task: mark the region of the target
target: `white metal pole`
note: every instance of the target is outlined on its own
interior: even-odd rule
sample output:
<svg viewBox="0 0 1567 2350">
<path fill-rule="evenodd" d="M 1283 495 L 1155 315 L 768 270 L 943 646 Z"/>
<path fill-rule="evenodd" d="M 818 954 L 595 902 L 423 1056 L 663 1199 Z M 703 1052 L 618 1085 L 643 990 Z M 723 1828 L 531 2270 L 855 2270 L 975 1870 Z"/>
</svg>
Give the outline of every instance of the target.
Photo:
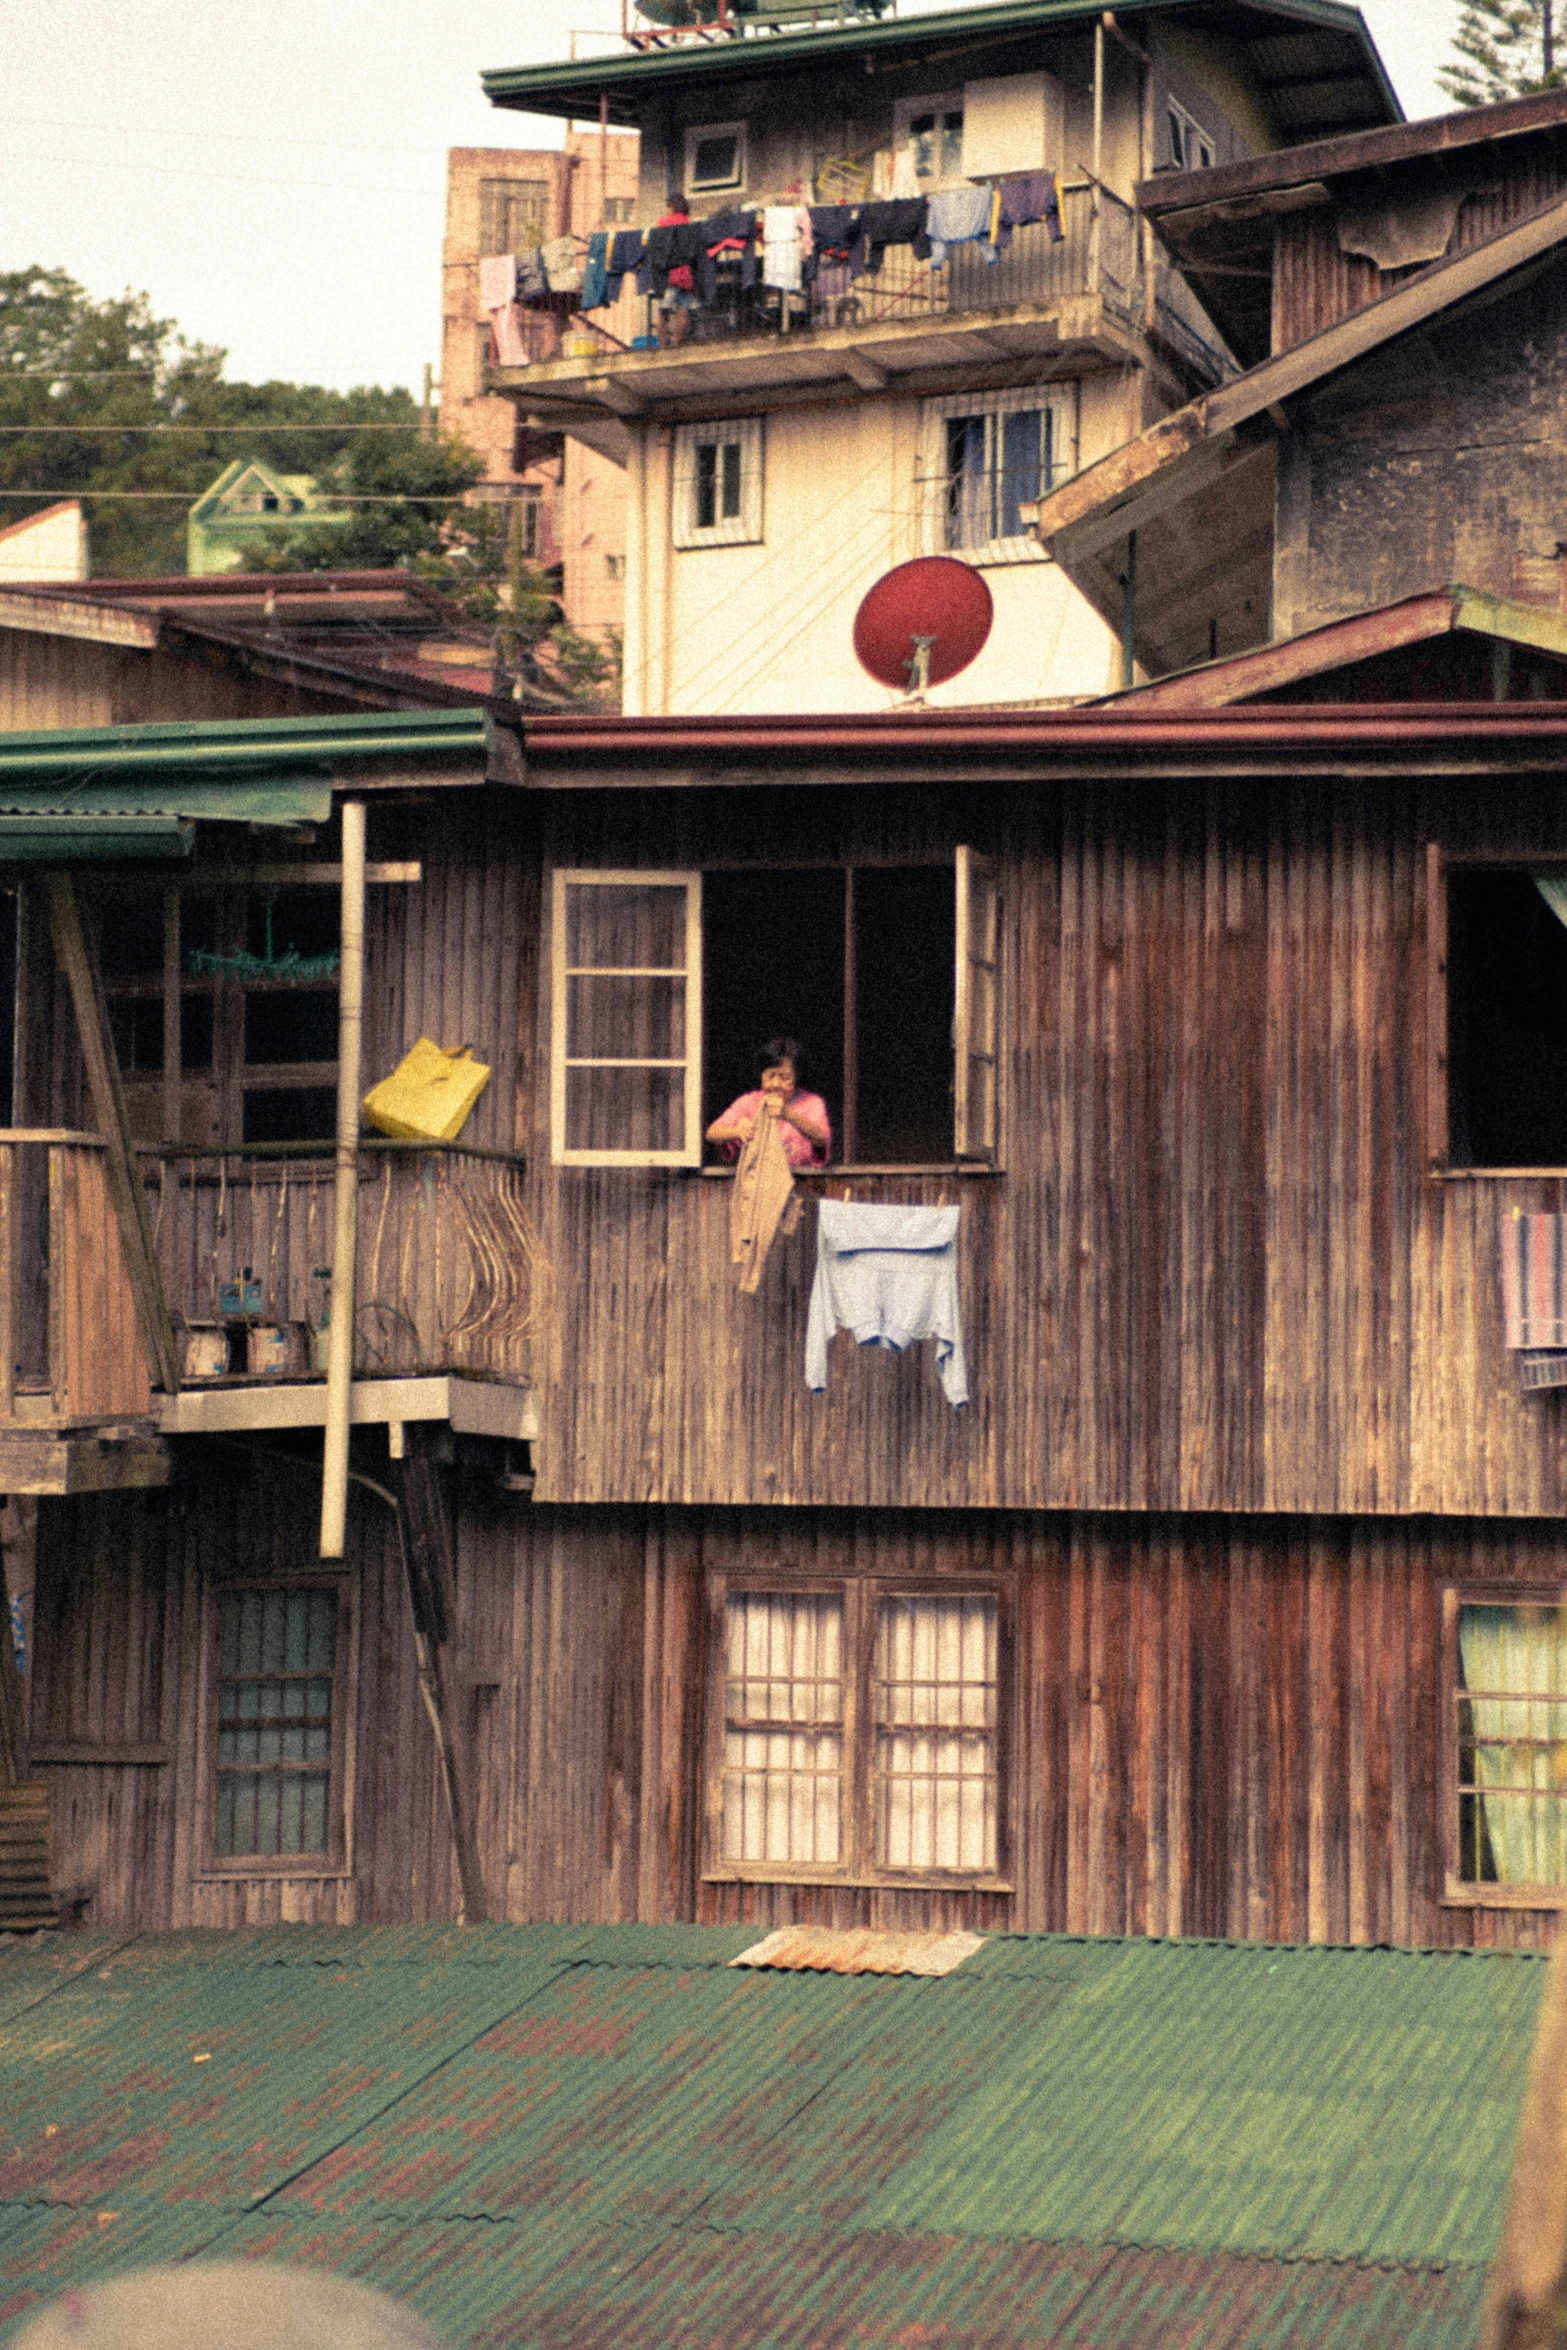
<svg viewBox="0 0 1567 2350">
<path fill-rule="evenodd" d="M 342 1558 L 345 1541 L 355 1309 L 358 1146 L 361 1082 L 365 901 L 365 805 L 349 800 L 341 808 L 342 853 L 338 1091 L 336 1133 L 335 1231 L 332 1270 L 320 1554 L 327 1559 Z"/>
</svg>

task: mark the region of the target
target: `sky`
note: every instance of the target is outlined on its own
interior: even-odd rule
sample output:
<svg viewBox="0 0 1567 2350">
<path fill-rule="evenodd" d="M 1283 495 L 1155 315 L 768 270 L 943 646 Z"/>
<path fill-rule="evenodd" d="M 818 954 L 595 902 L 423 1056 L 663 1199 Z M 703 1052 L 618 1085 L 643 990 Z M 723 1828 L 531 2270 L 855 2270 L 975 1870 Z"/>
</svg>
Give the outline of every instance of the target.
<svg viewBox="0 0 1567 2350">
<path fill-rule="evenodd" d="M 192 340 L 226 347 L 231 379 L 420 386 L 425 363 L 438 364 L 445 150 L 455 145 L 558 146 L 562 125 L 488 107 L 479 86 L 480 71 L 619 48 L 620 0 L 464 0 L 440 8 L 395 0 L 38 0 L 8 0 L 4 108 L 0 123 L 0 270 L 61 266 L 99 298 L 139 289 Z M 1458 0 L 1363 0 L 1365 16 L 1409 117 L 1445 110 L 1433 76 L 1446 54 Z M 919 0 L 903 0 L 900 14 L 923 13 Z"/>
</svg>

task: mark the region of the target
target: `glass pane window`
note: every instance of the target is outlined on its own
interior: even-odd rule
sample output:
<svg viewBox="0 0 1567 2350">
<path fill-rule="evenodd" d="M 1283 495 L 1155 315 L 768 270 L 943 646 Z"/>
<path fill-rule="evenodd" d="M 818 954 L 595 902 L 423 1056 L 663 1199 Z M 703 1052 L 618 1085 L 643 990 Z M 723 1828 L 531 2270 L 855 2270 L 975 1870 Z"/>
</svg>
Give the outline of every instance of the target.
<svg viewBox="0 0 1567 2350">
<path fill-rule="evenodd" d="M 843 1729 L 843 1604 L 838 1595 L 746 1592 L 728 1600 L 721 1851 L 724 1860 L 837 1864 L 842 1844 Z"/>
<path fill-rule="evenodd" d="M 552 1119 L 557 1160 L 639 1159 L 656 1163 L 685 1163 L 697 1156 L 700 884 L 699 876 L 557 874 L 555 880 L 557 942 L 553 1034 Z"/>
<path fill-rule="evenodd" d="M 1458 1610 L 1458 1778 L 1460 1875 L 1468 1882 L 1549 1886 L 1567 1883 L 1567 1610 L 1530 1605 L 1464 1605 Z"/>
<path fill-rule="evenodd" d="M 951 550 L 973 549 L 1025 536 L 1030 525 L 1022 510 L 1026 503 L 1035 502 L 1053 485 L 1055 474 L 1054 419 L 1048 406 L 947 417 L 946 426 L 944 545 Z"/>
<path fill-rule="evenodd" d="M 993 1597 L 884 1597 L 878 1605 L 875 1666 L 874 1857 L 883 1868 L 992 1872 L 997 1866 L 997 1615 Z"/>
<path fill-rule="evenodd" d="M 962 107 L 937 109 L 914 116 L 909 125 L 910 152 L 916 181 L 932 185 L 961 176 L 964 114 Z"/>
<path fill-rule="evenodd" d="M 334 1705 L 337 1658 L 338 1594 L 334 1588 L 224 1590 L 218 1596 L 214 1853 L 217 1858 L 325 1857 L 331 1842 Z"/>
</svg>

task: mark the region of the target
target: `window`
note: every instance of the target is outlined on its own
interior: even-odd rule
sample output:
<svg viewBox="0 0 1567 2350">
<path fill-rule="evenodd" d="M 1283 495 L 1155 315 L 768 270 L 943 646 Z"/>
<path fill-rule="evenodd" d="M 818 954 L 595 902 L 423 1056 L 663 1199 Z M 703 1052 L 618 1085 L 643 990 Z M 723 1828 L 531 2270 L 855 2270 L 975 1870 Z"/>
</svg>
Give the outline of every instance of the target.
<svg viewBox="0 0 1567 2350">
<path fill-rule="evenodd" d="M 557 1164 L 695 1165 L 700 1158 L 701 875 L 682 873 L 561 870 L 553 875 L 552 908 L 553 997 L 551 1095 L 552 1154 Z"/>
<path fill-rule="evenodd" d="M 1462 1166 L 1567 1166 L 1567 1043 L 1567 871 L 1485 867 L 1444 869 L 1434 851 L 1429 895 L 1439 921 L 1445 911 L 1447 933 L 1445 1006 L 1442 1001 L 1440 940 L 1433 938 L 1433 1002 L 1432 1073 L 1438 1089 L 1446 1063 L 1447 1110 L 1433 1116 L 1432 1158 Z"/>
<path fill-rule="evenodd" d="M 1543 1895 L 1553 1906 L 1567 1882 L 1567 1619 L 1559 1589 L 1546 1592 L 1449 1589 L 1444 1596 L 1446 1682 L 1451 1706 L 1444 1743 L 1448 1783 L 1448 1898 L 1494 1905 L 1537 1906 Z"/>
<path fill-rule="evenodd" d="M 209 1765 L 204 1863 L 210 1874 L 338 1873 L 346 1864 L 344 1793 L 351 1637 L 346 1578 L 330 1581 L 218 1587 L 211 1594 L 206 1736 Z"/>
<path fill-rule="evenodd" d="M 632 196 L 606 198 L 602 207 L 604 226 L 628 224 L 632 221 L 635 209 L 635 200 Z"/>
<path fill-rule="evenodd" d="M 612 581 L 623 581 L 625 574 L 625 557 L 623 553 L 609 552 L 604 556 L 606 577 Z"/>
<path fill-rule="evenodd" d="M 134 1135 L 139 1141 L 249 1142 L 329 1139 L 335 1131 L 339 893 L 332 887 L 203 887 L 193 883 L 169 886 L 158 895 L 106 893 L 99 910 L 100 953 L 110 1023 Z"/>
<path fill-rule="evenodd" d="M 1032 534 L 1033 505 L 1076 471 L 1076 403 L 1074 390 L 1058 388 L 1051 391 L 1031 390 L 980 398 L 959 396 L 927 403 L 922 490 L 928 551 L 961 554 L 977 561 L 1009 561 L 1041 554 Z"/>
<path fill-rule="evenodd" d="M 1006 1592 L 999 1586 L 954 1590 L 887 1578 L 793 1587 L 717 1579 L 713 1587 L 706 1873 L 709 1879 L 806 1880 L 870 1884 L 962 1881 L 999 1887 L 1006 1864 Z"/>
<path fill-rule="evenodd" d="M 741 189 L 746 182 L 746 124 L 732 122 L 689 127 L 685 133 L 685 189 L 691 194 L 714 193 Z"/>
<path fill-rule="evenodd" d="M 550 188 L 547 179 L 488 179 L 480 181 L 480 251 L 482 255 L 523 254 L 536 248 L 544 239 L 548 217 Z"/>
<path fill-rule="evenodd" d="M 1167 128 L 1170 148 L 1169 161 L 1177 170 L 1210 169 L 1215 161 L 1213 142 L 1210 136 L 1174 98 L 1167 99 Z"/>
<path fill-rule="evenodd" d="M 701 874 L 556 874 L 552 1085 L 557 1163 L 698 1164 L 705 1125 L 755 1082 L 754 1048 L 770 1034 L 794 1034 L 807 1050 L 806 1083 L 826 1099 L 835 1129 L 834 1159 L 859 1166 L 999 1161 L 1000 902 L 995 864 L 964 845 L 949 866 L 738 868 Z M 779 956 L 779 937 L 810 942 L 810 953 Z"/>
<path fill-rule="evenodd" d="M 894 193 L 923 194 L 963 183 L 964 104 L 960 92 L 942 96 L 927 96 L 897 101 L 894 112 Z"/>
<path fill-rule="evenodd" d="M 680 428 L 676 438 L 673 495 L 673 544 L 685 548 L 755 543 L 762 539 L 762 426 L 759 417 L 728 423 Z"/>
</svg>

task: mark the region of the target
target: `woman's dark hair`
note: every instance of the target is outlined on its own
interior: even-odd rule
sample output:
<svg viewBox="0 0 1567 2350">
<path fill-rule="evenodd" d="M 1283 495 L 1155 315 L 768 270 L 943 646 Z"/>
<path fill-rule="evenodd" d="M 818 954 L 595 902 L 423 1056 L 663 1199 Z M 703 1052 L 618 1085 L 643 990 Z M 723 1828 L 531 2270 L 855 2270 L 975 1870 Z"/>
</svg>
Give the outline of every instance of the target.
<svg viewBox="0 0 1567 2350">
<path fill-rule="evenodd" d="M 767 1069 L 787 1061 L 793 1066 L 798 1081 L 804 1074 L 804 1056 L 802 1048 L 796 1039 L 788 1036 L 776 1036 L 759 1045 L 757 1052 L 757 1070 L 758 1078 Z"/>
</svg>

